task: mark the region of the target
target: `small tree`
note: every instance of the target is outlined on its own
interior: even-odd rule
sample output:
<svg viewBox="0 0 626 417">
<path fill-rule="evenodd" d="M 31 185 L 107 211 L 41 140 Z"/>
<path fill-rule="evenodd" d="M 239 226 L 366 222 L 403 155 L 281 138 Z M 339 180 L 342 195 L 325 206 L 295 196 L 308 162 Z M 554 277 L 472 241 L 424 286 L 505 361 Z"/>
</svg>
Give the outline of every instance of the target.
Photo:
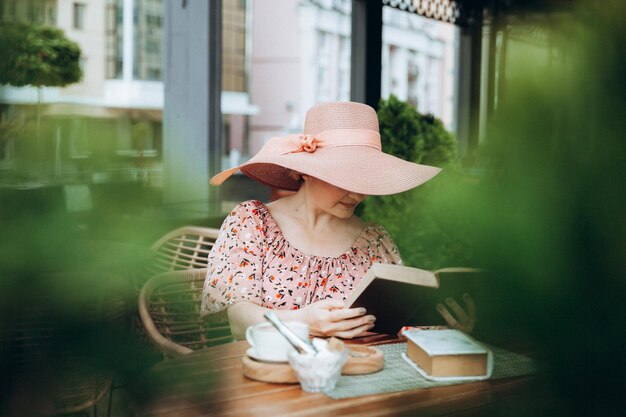
<svg viewBox="0 0 626 417">
<path fill-rule="evenodd" d="M 36 137 L 40 138 L 41 128 L 41 115 L 42 87 L 61 87 L 78 82 L 82 77 L 82 71 L 80 65 L 81 52 L 78 44 L 68 39 L 61 30 L 52 27 L 19 23 L 1 23 L 0 28 L 0 79 L 0 84 L 6 84 L 18 87 L 30 85 L 37 88 L 36 127 Z M 7 137 L 0 138 L 0 142 L 7 140 Z"/>
<path fill-rule="evenodd" d="M 78 44 L 66 38 L 63 31 L 53 27 L 15 23 L 3 23 L 0 27 L 0 72 L 0 84 L 9 84 L 16 87 L 31 85 L 38 88 L 37 119 L 38 132 L 40 123 L 40 106 L 42 99 L 42 87 L 51 86 L 61 87 L 78 82 L 82 77 L 82 71 L 80 67 L 80 60 L 81 52 Z"/>
<path fill-rule="evenodd" d="M 83 75 L 80 66 L 81 51 L 78 44 L 66 38 L 62 31 L 52 27 L 14 23 L 4 23 L 0 28 L 0 43 L 2 47 L 0 51 L 0 84 L 8 84 L 18 87 L 29 85 L 37 87 L 52 86 L 65 86 L 79 81 Z"/>
</svg>

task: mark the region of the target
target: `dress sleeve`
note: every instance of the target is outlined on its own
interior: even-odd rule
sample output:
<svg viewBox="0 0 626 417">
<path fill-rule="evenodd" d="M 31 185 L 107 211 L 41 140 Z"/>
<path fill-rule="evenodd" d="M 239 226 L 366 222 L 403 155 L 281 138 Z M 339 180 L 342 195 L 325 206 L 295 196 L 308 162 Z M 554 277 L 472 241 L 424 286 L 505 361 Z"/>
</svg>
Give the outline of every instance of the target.
<svg viewBox="0 0 626 417">
<path fill-rule="evenodd" d="M 203 287 L 201 311 L 202 316 L 220 312 L 236 302 L 245 301 L 261 304 L 262 264 L 264 251 L 264 228 L 256 203 L 251 201 L 242 203 L 236 207 L 227 217 L 222 224 L 219 235 L 208 257 L 208 271 Z"/>
<path fill-rule="evenodd" d="M 403 262 L 399 251 L 395 243 L 390 235 L 382 225 L 375 224 L 373 228 L 376 235 L 377 245 L 376 243 L 377 250 L 376 257 L 378 258 L 377 262 L 384 263 L 403 265 Z"/>
</svg>

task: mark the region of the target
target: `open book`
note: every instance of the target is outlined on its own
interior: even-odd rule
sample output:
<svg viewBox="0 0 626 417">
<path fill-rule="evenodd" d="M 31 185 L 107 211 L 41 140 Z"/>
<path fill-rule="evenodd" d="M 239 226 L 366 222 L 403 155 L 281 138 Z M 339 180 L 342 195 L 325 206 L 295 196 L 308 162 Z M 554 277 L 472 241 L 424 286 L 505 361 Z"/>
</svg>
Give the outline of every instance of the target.
<svg viewBox="0 0 626 417">
<path fill-rule="evenodd" d="M 451 297 L 456 300 L 459 305 L 464 308 L 463 294 L 468 293 L 476 300 L 476 294 L 480 291 L 482 277 L 479 270 L 471 268 L 446 268 L 435 271 L 430 271 L 401 265 L 374 263 L 362 280 L 354 289 L 346 301 L 347 307 L 365 307 L 368 313 L 375 315 L 377 319 L 373 331 L 381 333 L 396 334 L 403 325 L 443 325 L 447 324 L 441 315 L 436 310 L 436 303 L 445 303 L 446 297 Z"/>
</svg>

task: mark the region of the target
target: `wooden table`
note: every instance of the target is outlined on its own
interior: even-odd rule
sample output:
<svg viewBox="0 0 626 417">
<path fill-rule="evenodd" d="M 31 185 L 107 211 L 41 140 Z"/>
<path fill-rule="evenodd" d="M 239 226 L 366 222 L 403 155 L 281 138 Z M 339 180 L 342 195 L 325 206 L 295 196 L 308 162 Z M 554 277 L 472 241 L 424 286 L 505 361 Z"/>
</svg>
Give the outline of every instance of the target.
<svg viewBox="0 0 626 417">
<path fill-rule="evenodd" d="M 265 416 L 275 417 L 284 416 L 364 416 L 413 415 L 428 416 L 451 415 L 459 416 L 496 414 L 506 415 L 507 407 L 528 404 L 528 396 L 537 396 L 537 391 L 532 392 L 538 378 L 534 377 L 503 379 L 425 389 L 421 389 L 335 400 L 321 393 L 314 394 L 303 392 L 298 384 L 269 384 L 248 379 L 242 375 L 242 358 L 248 346 L 247 342 L 243 341 L 218 346 L 159 363 L 148 371 L 142 380 L 151 390 L 154 397 L 135 407 L 139 416 Z"/>
</svg>

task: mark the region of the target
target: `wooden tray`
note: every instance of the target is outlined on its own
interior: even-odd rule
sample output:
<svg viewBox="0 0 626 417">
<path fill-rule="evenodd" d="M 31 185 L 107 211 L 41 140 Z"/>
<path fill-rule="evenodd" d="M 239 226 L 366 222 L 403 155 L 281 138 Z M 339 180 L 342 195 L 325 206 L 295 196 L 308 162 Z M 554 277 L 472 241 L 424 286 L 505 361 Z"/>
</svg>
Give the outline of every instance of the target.
<svg viewBox="0 0 626 417">
<path fill-rule="evenodd" d="M 342 369 L 342 375 L 358 375 L 374 373 L 384 368 L 384 356 L 382 350 L 373 347 L 358 345 L 347 345 L 348 349 L 352 352 Z"/>
<path fill-rule="evenodd" d="M 288 363 L 273 363 L 257 361 L 245 355 L 242 360 L 244 377 L 260 381 L 274 383 L 297 383 L 298 381 L 294 371 Z M 384 356 L 381 350 L 373 347 L 353 345 L 347 347 L 352 351 L 342 370 L 342 374 L 347 375 L 357 375 L 373 373 L 381 370 L 384 366 Z"/>
<path fill-rule="evenodd" d="M 244 376 L 254 380 L 273 383 L 297 383 L 298 381 L 294 371 L 288 363 L 273 363 L 257 361 L 245 355 L 242 360 Z"/>
</svg>

